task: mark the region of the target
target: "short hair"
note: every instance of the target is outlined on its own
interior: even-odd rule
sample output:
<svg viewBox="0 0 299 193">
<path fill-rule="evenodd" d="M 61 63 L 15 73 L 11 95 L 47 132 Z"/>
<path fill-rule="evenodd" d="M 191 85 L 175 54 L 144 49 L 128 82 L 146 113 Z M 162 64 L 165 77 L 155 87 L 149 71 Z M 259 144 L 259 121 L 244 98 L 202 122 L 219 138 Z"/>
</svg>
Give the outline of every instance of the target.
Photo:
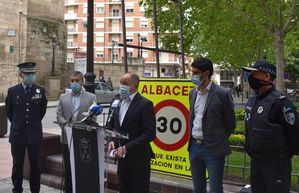
<svg viewBox="0 0 299 193">
<path fill-rule="evenodd" d="M 82 72 L 78 71 L 74 71 L 70 76 L 70 77 L 73 76 L 79 77 L 80 79 L 84 81 L 84 74 L 83 76 Z"/>
<path fill-rule="evenodd" d="M 129 72 L 131 73 L 129 73 L 131 76 L 131 83 L 137 88 L 138 88 L 140 80 L 139 76 L 137 74 Z"/>
<path fill-rule="evenodd" d="M 209 71 L 209 77 L 210 79 L 213 74 L 214 69 L 213 68 L 213 64 L 211 60 L 207 58 L 199 57 L 201 58 L 196 58 L 191 64 L 192 67 L 197 69 L 203 72 L 208 71 Z"/>
</svg>

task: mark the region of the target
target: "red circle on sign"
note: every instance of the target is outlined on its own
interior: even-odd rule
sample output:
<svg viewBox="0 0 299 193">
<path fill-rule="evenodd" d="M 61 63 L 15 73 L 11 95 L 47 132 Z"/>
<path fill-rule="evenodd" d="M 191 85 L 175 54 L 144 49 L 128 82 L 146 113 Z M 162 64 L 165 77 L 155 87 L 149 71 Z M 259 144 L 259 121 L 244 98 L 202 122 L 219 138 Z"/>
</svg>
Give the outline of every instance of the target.
<svg viewBox="0 0 299 193">
<path fill-rule="evenodd" d="M 184 146 L 187 142 L 189 138 L 189 112 L 187 108 L 181 103 L 175 100 L 166 100 L 157 104 L 154 108 L 155 113 L 157 114 L 158 111 L 163 108 L 167 106 L 171 106 L 175 107 L 180 110 L 183 114 L 186 122 L 186 129 L 184 134 L 182 138 L 177 142 L 173 144 L 167 144 L 163 142 L 156 137 L 153 142 L 156 145 L 160 148 L 167 151 L 172 151 L 177 150 Z"/>
</svg>

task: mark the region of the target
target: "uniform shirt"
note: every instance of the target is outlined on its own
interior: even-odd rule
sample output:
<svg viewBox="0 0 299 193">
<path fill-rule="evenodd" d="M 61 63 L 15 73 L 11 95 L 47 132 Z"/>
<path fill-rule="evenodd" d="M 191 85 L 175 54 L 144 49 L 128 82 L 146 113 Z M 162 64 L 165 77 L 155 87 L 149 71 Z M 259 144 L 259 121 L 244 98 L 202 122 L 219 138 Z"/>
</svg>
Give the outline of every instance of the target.
<svg viewBox="0 0 299 193">
<path fill-rule="evenodd" d="M 203 92 L 199 91 L 197 93 L 196 102 L 195 100 L 194 109 L 195 117 L 193 123 L 192 133 L 192 137 L 195 139 L 203 139 L 202 124 L 202 120 L 203 114 L 207 100 L 208 95 L 212 82 L 212 80 Z"/>
<path fill-rule="evenodd" d="M 22 85 L 26 94 L 27 94 L 26 92 L 26 88 L 29 87 L 23 83 L 25 82 L 22 82 Z M 32 86 L 33 85 L 29 86 L 30 89 L 29 90 L 30 93 L 30 90 Z"/>
<path fill-rule="evenodd" d="M 299 124 L 298 115 L 296 109 L 296 108 L 291 101 L 287 98 L 283 96 L 282 98 L 279 98 L 275 100 L 273 104 L 269 113 L 268 121 L 272 123 L 279 124 L 283 126 L 287 143 L 289 148 L 295 147 L 297 146 L 298 148 L 298 139 L 296 139 L 299 135 Z M 275 89 L 274 87 L 273 87 L 269 89 L 269 90 L 262 94 L 257 96 L 256 98 L 257 100 L 261 100 L 265 97 Z M 291 154 L 293 154 L 294 153 L 292 149 L 290 149 Z"/>
<path fill-rule="evenodd" d="M 131 102 L 134 98 L 137 93 L 137 92 L 134 93 L 130 95 L 130 96 L 123 100 L 122 100 L 120 109 L 119 118 L 120 125 L 122 125 L 123 120 L 129 107 Z"/>
</svg>

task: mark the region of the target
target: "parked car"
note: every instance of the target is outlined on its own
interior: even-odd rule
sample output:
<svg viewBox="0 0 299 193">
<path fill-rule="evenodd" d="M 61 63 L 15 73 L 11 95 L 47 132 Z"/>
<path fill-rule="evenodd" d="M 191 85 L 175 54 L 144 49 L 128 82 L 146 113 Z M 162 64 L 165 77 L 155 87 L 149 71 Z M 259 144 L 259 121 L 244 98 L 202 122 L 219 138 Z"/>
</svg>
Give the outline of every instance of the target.
<svg viewBox="0 0 299 193">
<path fill-rule="evenodd" d="M 110 103 L 114 97 L 118 94 L 118 90 L 115 90 L 107 85 L 106 83 L 100 82 L 96 82 L 97 85 L 95 89 L 95 93 L 97 101 L 97 103 L 103 104 L 104 103 Z M 71 90 L 69 87 L 65 89 L 65 92 L 71 92 Z"/>
<path fill-rule="evenodd" d="M 110 103 L 115 96 L 119 93 L 118 90 L 115 90 L 107 85 L 106 83 L 101 82 L 97 82 L 96 81 L 97 85 L 95 89 L 95 93 L 97 101 L 97 103 Z"/>
</svg>

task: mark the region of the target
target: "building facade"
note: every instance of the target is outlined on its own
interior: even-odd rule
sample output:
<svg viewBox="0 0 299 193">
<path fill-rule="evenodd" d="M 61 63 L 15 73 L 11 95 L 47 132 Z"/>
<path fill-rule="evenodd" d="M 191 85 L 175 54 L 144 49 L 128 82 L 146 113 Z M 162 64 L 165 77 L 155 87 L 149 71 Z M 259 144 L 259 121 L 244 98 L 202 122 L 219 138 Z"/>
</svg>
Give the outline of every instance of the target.
<svg viewBox="0 0 299 193">
<path fill-rule="evenodd" d="M 121 0 L 94 0 L 94 53 L 95 73 L 98 77 L 102 74 L 105 78 L 118 76 L 123 71 L 123 48 L 117 44 L 123 42 L 122 27 Z M 67 49 L 68 47 L 67 58 L 67 63 L 74 63 L 76 52 L 86 52 L 87 32 L 87 0 L 65 0 L 65 22 L 68 32 Z M 141 46 L 155 48 L 154 39 L 155 38 L 152 25 L 152 21 L 144 17 L 144 7 L 139 6 L 139 0 L 125 0 L 126 30 L 126 41 L 128 45 Z M 157 73 L 156 70 L 156 61 L 155 52 L 142 49 L 134 49 L 128 47 L 127 49 L 129 70 L 136 71 L 143 77 L 155 77 Z M 179 64 L 178 56 L 176 54 L 160 53 L 160 62 L 161 66 L 160 71 L 161 77 L 175 77 L 177 68 Z"/>
<path fill-rule="evenodd" d="M 37 80 L 38 84 L 45 85 L 45 81 L 50 78 L 52 68 L 53 54 L 55 55 L 55 71 L 57 75 L 64 73 L 66 70 L 66 39 L 67 37 L 66 28 L 64 24 L 64 1 L 62 0 L 8 0 L 0 0 L 0 68 L 1 66 L 0 75 L 0 94 L 5 95 L 8 88 L 19 81 L 17 64 L 28 61 L 33 61 L 37 63 Z"/>
</svg>

